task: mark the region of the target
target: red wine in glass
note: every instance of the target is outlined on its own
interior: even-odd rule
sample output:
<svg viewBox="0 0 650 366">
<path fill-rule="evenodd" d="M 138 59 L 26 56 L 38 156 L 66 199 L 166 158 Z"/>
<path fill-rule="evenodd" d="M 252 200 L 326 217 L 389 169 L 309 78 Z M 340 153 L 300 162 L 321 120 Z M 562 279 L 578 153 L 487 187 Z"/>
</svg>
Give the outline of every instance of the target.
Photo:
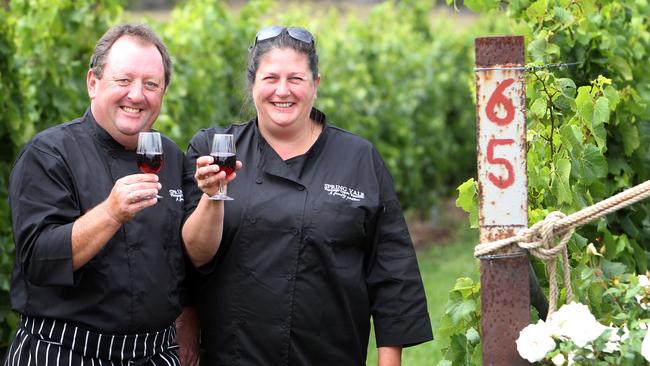
<svg viewBox="0 0 650 366">
<path fill-rule="evenodd" d="M 214 158 L 214 164 L 216 164 L 225 172 L 227 176 L 231 175 L 234 171 L 236 166 L 236 156 L 234 138 L 233 134 L 214 134 L 212 144 L 210 155 Z M 225 185 L 220 182 L 219 191 L 210 197 L 211 200 L 230 200 L 234 199 L 225 194 Z"/>
<path fill-rule="evenodd" d="M 141 132 L 138 137 L 138 145 L 136 150 L 137 158 L 137 165 L 141 172 L 147 174 L 156 174 L 162 169 L 163 163 L 163 152 L 161 135 L 157 132 Z M 162 199 L 162 196 L 156 195 L 159 200 Z"/>
<path fill-rule="evenodd" d="M 234 171 L 236 166 L 236 155 L 233 153 L 229 153 L 214 153 L 210 155 L 214 158 L 214 164 L 218 165 L 221 171 L 225 172 L 227 176 L 231 175 Z"/>
<path fill-rule="evenodd" d="M 158 173 L 161 169 L 163 165 L 163 154 L 151 153 L 137 153 L 137 163 L 138 167 L 142 173 L 154 173 L 152 174 Z"/>
</svg>

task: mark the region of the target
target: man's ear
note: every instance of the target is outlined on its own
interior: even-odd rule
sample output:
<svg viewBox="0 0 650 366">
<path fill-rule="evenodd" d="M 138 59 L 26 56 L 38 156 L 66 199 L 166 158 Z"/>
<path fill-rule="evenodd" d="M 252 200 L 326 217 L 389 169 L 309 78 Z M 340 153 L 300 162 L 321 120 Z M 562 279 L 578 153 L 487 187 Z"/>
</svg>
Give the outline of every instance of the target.
<svg viewBox="0 0 650 366">
<path fill-rule="evenodd" d="M 87 86 L 88 94 L 91 100 L 95 98 L 96 94 L 97 84 L 98 81 L 93 72 L 92 69 L 89 69 L 87 75 Z"/>
</svg>

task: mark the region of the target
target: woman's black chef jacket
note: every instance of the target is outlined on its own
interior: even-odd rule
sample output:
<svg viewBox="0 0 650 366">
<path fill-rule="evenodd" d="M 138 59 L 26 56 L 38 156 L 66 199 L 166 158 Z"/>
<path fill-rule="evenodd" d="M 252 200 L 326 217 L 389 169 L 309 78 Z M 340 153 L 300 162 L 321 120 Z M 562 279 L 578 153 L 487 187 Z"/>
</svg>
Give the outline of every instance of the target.
<svg viewBox="0 0 650 366">
<path fill-rule="evenodd" d="M 63 320 L 103 333 L 118 334 L 139 333 L 163 329 L 169 326 L 180 313 L 179 284 L 184 277 L 185 265 L 180 229 L 186 215 L 184 206 L 191 201 L 183 192 L 197 188 L 183 152 L 169 138 L 163 138 L 164 158 L 163 168 L 158 174 L 162 188 L 159 194 L 163 197 L 157 204 L 138 213 L 134 219 L 124 224 L 97 255 L 77 271 L 72 271 L 71 232 L 75 220 L 107 198 L 116 180 L 124 176 L 138 173 L 135 151 L 126 150 L 98 125 L 89 109 L 83 117 L 41 132 L 30 141 L 19 154 L 10 178 L 9 197 L 12 213 L 16 253 L 11 292 L 11 308 L 25 315 Z"/>
<path fill-rule="evenodd" d="M 369 329 L 369 316 L 373 317 L 378 346 L 413 345 L 432 339 L 431 327 L 422 283 L 414 251 L 391 178 L 379 154 L 369 142 L 348 132 L 326 124 L 319 138 L 301 162 L 293 166 L 282 160 L 261 136 L 254 120 L 245 124 L 231 126 L 224 131 L 235 135 L 238 160 L 243 161 L 243 167 L 228 188 L 228 195 L 235 199 L 225 203 L 224 236 L 215 260 L 201 269 L 205 274 L 199 279 L 197 291 L 202 330 L 201 364 L 208 365 L 365 365 Z M 201 130 L 192 140 L 188 149 L 189 159 L 209 154 L 209 143 L 217 129 Z M 325 123 L 325 116 L 314 109 L 312 115 Z"/>
</svg>

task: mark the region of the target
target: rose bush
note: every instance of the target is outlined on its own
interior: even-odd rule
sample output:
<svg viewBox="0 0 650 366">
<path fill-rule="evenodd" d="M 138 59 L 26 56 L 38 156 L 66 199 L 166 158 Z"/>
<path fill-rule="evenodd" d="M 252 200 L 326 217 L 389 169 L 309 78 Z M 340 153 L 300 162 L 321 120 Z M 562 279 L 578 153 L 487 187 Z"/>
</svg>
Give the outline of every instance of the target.
<svg viewBox="0 0 650 366">
<path fill-rule="evenodd" d="M 611 280 L 603 280 L 603 285 L 607 286 L 606 299 L 620 311 L 612 317 L 608 317 L 609 325 L 605 325 L 595 317 L 586 305 L 574 302 L 564 305 L 556 312 L 550 315 L 546 321 L 541 320 L 524 328 L 516 342 L 519 354 L 528 361 L 542 365 L 639 365 L 650 361 L 650 335 L 648 331 L 650 320 L 649 304 L 650 281 L 646 275 L 637 276 L 624 274 Z"/>
</svg>

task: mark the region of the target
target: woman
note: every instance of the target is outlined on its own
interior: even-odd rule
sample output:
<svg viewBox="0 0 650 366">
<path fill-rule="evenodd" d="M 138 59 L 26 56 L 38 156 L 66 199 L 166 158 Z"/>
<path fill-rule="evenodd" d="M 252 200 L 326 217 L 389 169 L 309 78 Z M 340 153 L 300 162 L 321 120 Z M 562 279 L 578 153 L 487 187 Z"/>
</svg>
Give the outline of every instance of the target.
<svg viewBox="0 0 650 366">
<path fill-rule="evenodd" d="M 202 365 L 360 365 L 365 363 L 371 316 L 374 323 L 381 365 L 400 364 L 401 347 L 418 344 L 432 338 L 424 291 L 415 255 L 391 178 L 379 154 L 368 141 L 328 124 L 324 114 L 313 107 L 319 85 L 318 60 L 312 35 L 305 29 L 273 26 L 259 31 L 250 52 L 247 75 L 249 89 L 257 114 L 253 120 L 223 129 L 203 129 L 193 138 L 188 149 L 189 158 L 206 161 L 212 136 L 216 133 L 229 133 L 235 136 L 238 161 L 242 160 L 244 168 L 237 173 L 237 181 L 228 187 L 228 195 L 235 200 L 226 202 L 223 240 L 214 260 L 200 269 L 203 274 L 197 282 L 198 306 L 201 321 Z"/>
</svg>

